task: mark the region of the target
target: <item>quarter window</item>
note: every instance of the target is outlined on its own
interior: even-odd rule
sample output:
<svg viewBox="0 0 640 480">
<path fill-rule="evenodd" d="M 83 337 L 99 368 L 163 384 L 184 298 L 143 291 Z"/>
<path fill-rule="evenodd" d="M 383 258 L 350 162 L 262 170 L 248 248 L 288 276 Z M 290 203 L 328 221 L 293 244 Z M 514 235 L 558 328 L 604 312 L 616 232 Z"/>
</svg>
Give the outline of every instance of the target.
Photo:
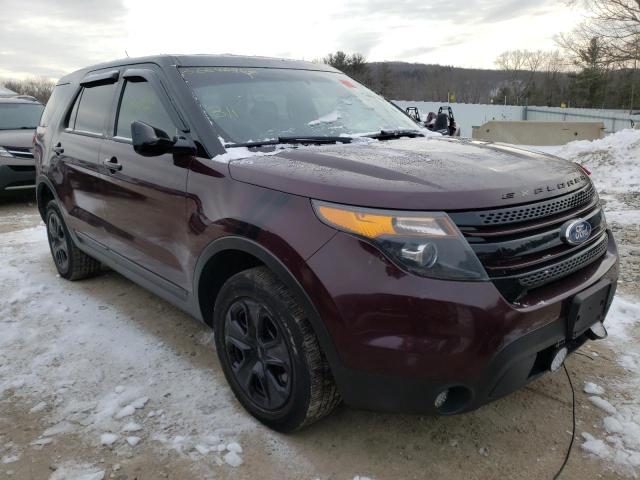
<svg viewBox="0 0 640 480">
<path fill-rule="evenodd" d="M 137 121 L 143 122 L 166 132 L 172 138 L 176 133 L 176 128 L 155 90 L 152 85 L 145 81 L 127 81 L 123 93 L 119 110 L 116 131 L 117 137 L 131 138 L 131 126 L 132 122 Z"/>
<path fill-rule="evenodd" d="M 69 94 L 70 84 L 58 84 L 54 89 L 51 96 L 46 104 L 46 106 L 40 120 L 40 126 L 44 127 L 48 126 L 55 112 L 59 110 L 63 103 L 68 101 L 65 97 Z"/>
<path fill-rule="evenodd" d="M 102 134 L 106 119 L 109 115 L 115 89 L 115 84 L 108 84 L 91 87 L 85 87 L 79 99 L 75 121 L 74 130 L 99 134 Z M 73 123 L 73 111 L 70 121 L 70 127 Z"/>
</svg>

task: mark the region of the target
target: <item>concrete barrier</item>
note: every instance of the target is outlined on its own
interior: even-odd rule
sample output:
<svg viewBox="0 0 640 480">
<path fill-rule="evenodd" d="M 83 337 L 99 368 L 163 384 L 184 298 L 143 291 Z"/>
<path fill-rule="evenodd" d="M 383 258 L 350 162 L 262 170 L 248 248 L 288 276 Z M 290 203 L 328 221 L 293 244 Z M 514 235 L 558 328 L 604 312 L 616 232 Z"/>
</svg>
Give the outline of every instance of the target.
<svg viewBox="0 0 640 480">
<path fill-rule="evenodd" d="M 558 122 L 536 121 L 490 121 L 481 126 L 474 126 L 472 130 L 472 138 L 487 141 L 536 146 L 553 145 L 562 145 L 575 140 L 592 140 L 602 138 L 604 133 L 604 122 Z"/>
</svg>

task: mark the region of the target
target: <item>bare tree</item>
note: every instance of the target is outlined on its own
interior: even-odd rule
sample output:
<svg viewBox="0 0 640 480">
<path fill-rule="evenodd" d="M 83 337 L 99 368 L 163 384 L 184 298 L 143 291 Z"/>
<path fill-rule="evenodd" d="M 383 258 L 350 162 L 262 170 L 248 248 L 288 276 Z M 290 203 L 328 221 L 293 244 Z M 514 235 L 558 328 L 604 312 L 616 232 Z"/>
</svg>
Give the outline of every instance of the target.
<svg viewBox="0 0 640 480">
<path fill-rule="evenodd" d="M 511 50 L 509 51 L 505 51 L 496 58 L 495 63 L 500 69 L 506 72 L 516 79 L 520 73 L 525 67 L 526 62 L 525 57 L 525 51 L 521 50 Z"/>
<path fill-rule="evenodd" d="M 562 84 L 568 69 L 569 61 L 557 50 L 544 52 L 541 69 L 544 73 L 544 77 L 542 81 L 541 92 L 541 102 L 548 106 L 559 105 L 562 101 Z"/>
<path fill-rule="evenodd" d="M 583 0 L 589 14 L 586 20 L 573 30 L 569 36 L 561 37 L 561 41 L 580 60 L 580 51 L 589 51 L 588 45 L 593 39 L 597 39 L 598 44 L 603 61 L 608 67 L 605 72 L 605 78 L 609 76 L 611 69 L 619 69 L 626 83 L 617 92 L 623 91 L 628 100 L 630 110 L 634 108 L 638 63 L 640 59 L 640 0 Z M 568 3 L 574 3 L 579 0 L 568 0 Z M 609 83 L 605 81 L 605 87 Z M 631 72 L 630 76 L 625 74 Z"/>
<path fill-rule="evenodd" d="M 56 82 L 44 77 L 35 77 L 30 79 L 18 80 L 14 79 L 0 80 L 0 83 L 5 87 L 21 95 L 26 95 L 34 97 L 39 101 L 45 104 L 50 97 Z"/>
<path fill-rule="evenodd" d="M 568 40 L 581 42 L 583 46 L 593 38 L 598 38 L 604 57 L 609 64 L 620 66 L 629 66 L 640 59 L 640 0 L 582 0 L 588 11 L 587 19 L 580 24 L 568 35 L 560 36 L 560 44 L 564 47 Z M 570 4 L 577 4 L 579 0 L 566 0 Z"/>
<path fill-rule="evenodd" d="M 593 15 L 586 25 L 587 33 L 591 33 L 591 36 L 599 38 L 610 62 L 626 64 L 639 60 L 640 20 L 640 0 L 588 0 L 587 5 Z"/>
<path fill-rule="evenodd" d="M 545 59 L 545 52 L 540 50 L 536 51 L 522 50 L 511 50 L 504 52 L 498 56 L 495 62 L 498 67 L 509 75 L 509 83 L 501 90 L 507 96 L 511 95 L 516 104 L 520 103 L 531 95 L 536 74 L 542 69 Z"/>
<path fill-rule="evenodd" d="M 541 50 L 533 51 L 525 51 L 525 67 L 528 72 L 536 72 L 540 71 L 544 63 L 547 52 Z"/>
</svg>

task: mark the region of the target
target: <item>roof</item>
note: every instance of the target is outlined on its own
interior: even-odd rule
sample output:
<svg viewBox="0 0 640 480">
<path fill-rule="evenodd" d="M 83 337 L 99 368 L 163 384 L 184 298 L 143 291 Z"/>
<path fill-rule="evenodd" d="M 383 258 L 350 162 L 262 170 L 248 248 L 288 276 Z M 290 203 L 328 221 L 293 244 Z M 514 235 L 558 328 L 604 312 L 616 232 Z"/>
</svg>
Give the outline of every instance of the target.
<svg viewBox="0 0 640 480">
<path fill-rule="evenodd" d="M 12 91 L 5 87 L 0 86 L 0 97 L 9 96 L 13 96 L 17 95 L 17 93 Z"/>
<path fill-rule="evenodd" d="M 208 67 L 206 66 L 227 67 L 260 68 L 274 68 L 306 70 L 338 72 L 339 71 L 328 65 L 299 60 L 254 56 L 245 56 L 226 54 L 219 55 L 207 54 L 197 55 L 161 55 L 133 58 L 125 58 L 91 66 L 72 73 L 60 79 L 59 83 L 65 83 L 74 78 L 89 72 L 106 68 L 123 66 L 142 63 L 154 63 L 164 67 L 175 66 Z"/>
<path fill-rule="evenodd" d="M 16 95 L 12 97 L 0 97 L 0 103 L 5 104 L 9 103 L 16 104 L 34 104 L 43 105 L 34 98 L 35 97 Z"/>
</svg>

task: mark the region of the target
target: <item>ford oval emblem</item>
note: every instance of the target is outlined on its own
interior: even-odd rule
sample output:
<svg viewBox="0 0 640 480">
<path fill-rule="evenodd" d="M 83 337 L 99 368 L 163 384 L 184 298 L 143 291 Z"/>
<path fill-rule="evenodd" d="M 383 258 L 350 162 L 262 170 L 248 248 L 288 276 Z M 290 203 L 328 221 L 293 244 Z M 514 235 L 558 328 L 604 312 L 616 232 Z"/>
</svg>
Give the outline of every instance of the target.
<svg viewBox="0 0 640 480">
<path fill-rule="evenodd" d="M 583 243 L 590 238 L 592 229 L 591 224 L 585 220 L 581 219 L 576 219 L 566 222 L 561 228 L 561 239 L 566 243 L 570 245 L 578 245 Z"/>
</svg>

